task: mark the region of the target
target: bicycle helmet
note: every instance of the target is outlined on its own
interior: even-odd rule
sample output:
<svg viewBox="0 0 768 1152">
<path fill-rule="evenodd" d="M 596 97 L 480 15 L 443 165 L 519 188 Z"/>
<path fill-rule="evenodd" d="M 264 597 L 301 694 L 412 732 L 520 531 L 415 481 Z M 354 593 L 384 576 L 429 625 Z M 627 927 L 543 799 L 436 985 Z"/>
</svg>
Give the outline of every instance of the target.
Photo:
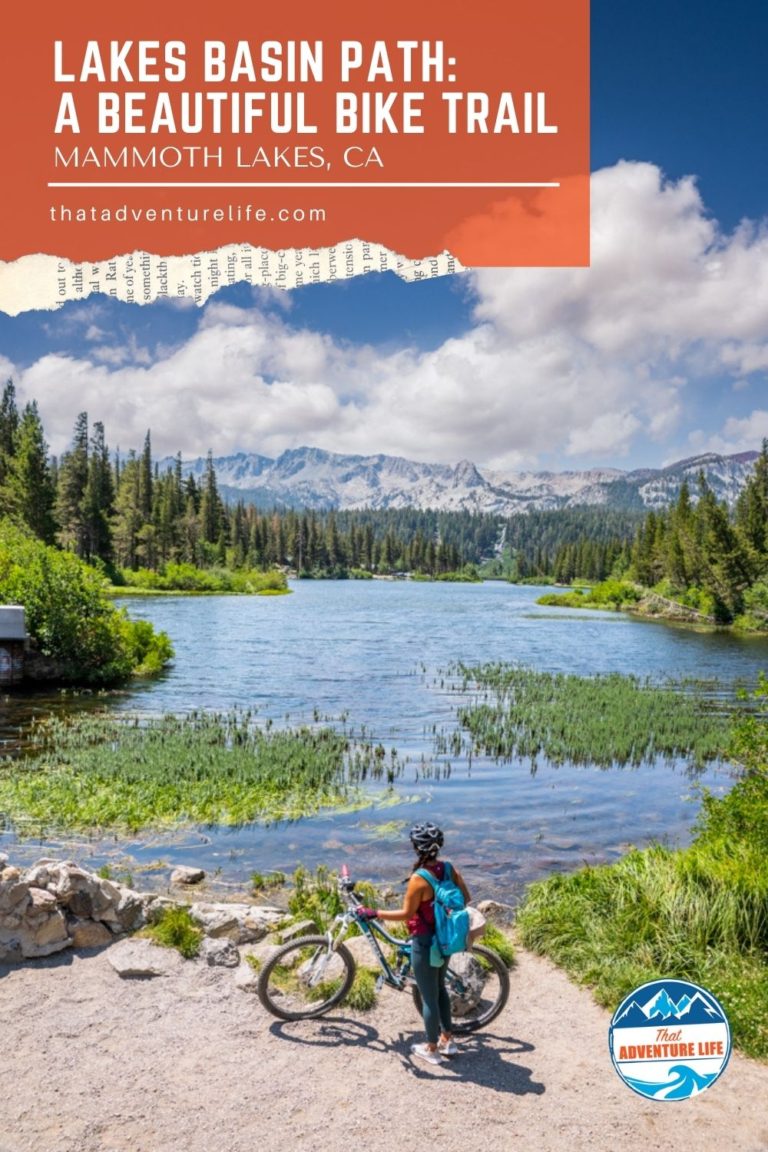
<svg viewBox="0 0 768 1152">
<path fill-rule="evenodd" d="M 444 842 L 443 831 L 431 822 L 421 822 L 414 825 L 410 831 L 410 839 L 413 847 L 419 856 L 436 856 Z"/>
</svg>

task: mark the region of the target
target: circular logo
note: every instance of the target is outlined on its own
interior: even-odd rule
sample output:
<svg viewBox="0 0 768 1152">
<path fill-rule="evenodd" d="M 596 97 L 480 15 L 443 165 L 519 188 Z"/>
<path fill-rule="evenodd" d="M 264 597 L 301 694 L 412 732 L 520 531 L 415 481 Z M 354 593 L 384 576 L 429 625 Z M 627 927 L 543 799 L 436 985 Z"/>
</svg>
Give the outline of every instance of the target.
<svg viewBox="0 0 768 1152">
<path fill-rule="evenodd" d="M 665 979 L 644 984 L 629 994 L 616 1010 L 609 1031 L 609 1042 L 612 1061 L 620 1077 L 632 1090 L 645 1097 L 657 1100 L 683 1100 L 703 1092 L 717 1080 L 725 1068 L 731 1053 L 730 1028 L 723 1008 L 711 993 L 696 985 L 681 980 Z"/>
</svg>

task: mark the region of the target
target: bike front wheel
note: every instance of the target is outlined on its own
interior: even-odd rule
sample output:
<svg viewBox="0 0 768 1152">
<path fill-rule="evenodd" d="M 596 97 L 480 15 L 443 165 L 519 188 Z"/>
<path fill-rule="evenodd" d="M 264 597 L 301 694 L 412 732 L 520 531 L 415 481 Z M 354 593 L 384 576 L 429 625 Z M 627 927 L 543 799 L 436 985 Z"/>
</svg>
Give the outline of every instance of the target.
<svg viewBox="0 0 768 1152">
<path fill-rule="evenodd" d="M 448 957 L 445 978 L 445 983 L 451 1002 L 453 1032 L 458 1034 L 471 1032 L 485 1026 L 498 1016 L 507 1002 L 510 989 L 508 969 L 499 955 L 485 945 L 474 944 L 471 949 Z M 422 999 L 418 987 L 414 984 L 413 995 L 418 1011 L 422 1011 Z"/>
<path fill-rule="evenodd" d="M 259 975 L 257 993 L 262 1004 L 273 1016 L 290 1021 L 319 1017 L 341 1002 L 350 990 L 355 974 L 355 960 L 343 944 L 338 944 L 335 949 L 330 949 L 327 937 L 318 935 L 301 937 L 286 944 L 267 960 Z"/>
</svg>

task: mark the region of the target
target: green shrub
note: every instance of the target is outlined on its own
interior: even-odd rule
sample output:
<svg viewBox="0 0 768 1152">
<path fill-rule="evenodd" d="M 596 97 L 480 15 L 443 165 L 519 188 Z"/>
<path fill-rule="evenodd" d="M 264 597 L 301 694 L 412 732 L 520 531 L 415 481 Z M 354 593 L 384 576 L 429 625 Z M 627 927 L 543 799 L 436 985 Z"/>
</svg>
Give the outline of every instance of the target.
<svg viewBox="0 0 768 1152">
<path fill-rule="evenodd" d="M 163 909 L 155 923 L 144 929 L 143 933 L 160 945 L 176 949 L 184 958 L 191 959 L 198 955 L 203 936 L 202 929 L 194 922 L 188 907 L 180 905 Z"/>
<path fill-rule="evenodd" d="M 253 872 L 251 875 L 251 884 L 255 893 L 263 892 L 275 889 L 283 886 L 286 881 L 286 877 L 284 873 L 276 871 L 267 873 Z"/>
<path fill-rule="evenodd" d="M 294 887 L 288 901 L 289 912 L 297 919 L 309 919 L 314 921 L 319 931 L 325 931 L 335 916 L 342 912 L 344 905 L 337 887 L 337 874 L 320 864 L 314 875 L 301 865 L 293 874 Z"/>
<path fill-rule="evenodd" d="M 351 987 L 344 1000 L 345 1005 L 355 1011 L 368 1011 L 375 1007 L 377 1000 L 377 992 L 376 983 L 380 974 L 379 970 L 365 967 L 358 967 Z"/>
<path fill-rule="evenodd" d="M 494 924 L 487 922 L 480 943 L 490 948 L 498 954 L 509 969 L 515 964 L 514 946 L 509 938 Z"/>
<path fill-rule="evenodd" d="M 157 571 L 149 569 L 122 569 L 120 573 L 120 584 L 143 591 L 155 591 L 195 593 L 280 594 L 287 592 L 287 578 L 283 572 L 276 570 L 263 571 L 254 569 L 232 570 L 220 567 L 200 568 L 187 562 L 180 563 L 168 562 Z"/>
<path fill-rule="evenodd" d="M 0 602 L 23 605 L 28 631 L 38 651 L 54 663 L 56 679 L 66 682 L 92 684 L 107 684 L 121 681 L 132 675 L 159 671 L 172 656 L 170 641 L 164 633 L 156 633 L 148 622 L 130 620 L 125 612 L 116 610 L 107 597 L 104 577 L 71 554 L 46 545 L 6 521 L 0 521 Z"/>
</svg>

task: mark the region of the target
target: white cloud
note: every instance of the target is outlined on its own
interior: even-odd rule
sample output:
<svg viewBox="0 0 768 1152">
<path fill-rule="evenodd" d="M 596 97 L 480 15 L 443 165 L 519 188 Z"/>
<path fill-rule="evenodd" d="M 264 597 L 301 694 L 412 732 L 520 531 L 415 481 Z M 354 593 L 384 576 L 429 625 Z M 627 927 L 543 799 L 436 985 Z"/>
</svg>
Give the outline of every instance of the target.
<svg viewBox="0 0 768 1152">
<path fill-rule="evenodd" d="M 744 418 L 731 418 L 727 420 L 721 430 L 713 435 L 708 435 L 701 430 L 694 431 L 688 439 L 698 452 L 710 451 L 725 454 L 734 454 L 747 451 L 759 450 L 763 439 L 768 437 L 768 410 L 757 409 Z"/>
<path fill-rule="evenodd" d="M 117 345 L 98 345 L 90 350 L 89 356 L 98 362 L 117 367 L 124 364 L 137 364 L 148 365 L 152 363 L 152 356 L 147 348 L 139 345 L 135 335 L 131 333 L 126 341 Z M 105 333 L 100 333 L 100 338 L 104 339 Z"/>
<path fill-rule="evenodd" d="M 290 313 L 239 308 L 213 301 L 204 311 L 196 333 L 180 347 L 155 351 L 154 359 L 136 344 L 91 348 L 87 360 L 47 355 L 20 376 L 24 393 L 38 398 L 48 434 L 59 449 L 68 440 L 76 408 L 105 421 L 110 442 L 139 446 L 149 426 L 158 452 L 253 449 L 270 455 L 304 443 L 344 452 L 387 452 L 428 460 L 454 461 L 464 456 L 496 468 L 532 466 L 540 456 L 567 456 L 594 463 L 628 454 L 640 436 L 664 443 L 678 434 L 693 393 L 718 377 L 734 381 L 768 366 L 768 231 L 747 223 L 726 237 L 706 212 L 693 179 L 666 183 L 655 165 L 623 162 L 592 176 L 592 266 L 588 269 L 479 269 L 466 278 L 475 298 L 473 328 L 426 353 L 405 348 L 387 352 L 335 343 L 328 335 L 292 326 Z M 723 430 L 722 443 L 757 443 L 763 426 L 756 414 Z"/>
</svg>

